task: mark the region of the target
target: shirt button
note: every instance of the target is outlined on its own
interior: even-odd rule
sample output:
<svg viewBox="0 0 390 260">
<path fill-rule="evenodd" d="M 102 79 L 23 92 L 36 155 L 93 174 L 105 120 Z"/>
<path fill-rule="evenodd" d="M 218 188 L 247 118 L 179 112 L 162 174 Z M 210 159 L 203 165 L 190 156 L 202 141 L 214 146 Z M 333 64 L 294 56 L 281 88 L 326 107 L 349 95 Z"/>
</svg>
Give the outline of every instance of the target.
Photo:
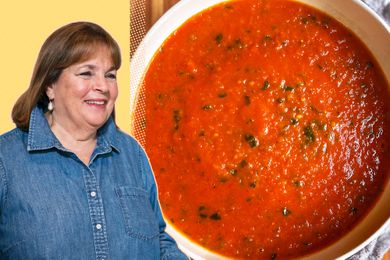
<svg viewBox="0 0 390 260">
<path fill-rule="evenodd" d="M 90 193 L 91 197 L 96 197 L 96 193 L 97 192 L 93 191 Z"/>
<path fill-rule="evenodd" d="M 102 227 L 102 225 L 100 224 L 96 224 L 96 229 L 100 230 Z"/>
</svg>

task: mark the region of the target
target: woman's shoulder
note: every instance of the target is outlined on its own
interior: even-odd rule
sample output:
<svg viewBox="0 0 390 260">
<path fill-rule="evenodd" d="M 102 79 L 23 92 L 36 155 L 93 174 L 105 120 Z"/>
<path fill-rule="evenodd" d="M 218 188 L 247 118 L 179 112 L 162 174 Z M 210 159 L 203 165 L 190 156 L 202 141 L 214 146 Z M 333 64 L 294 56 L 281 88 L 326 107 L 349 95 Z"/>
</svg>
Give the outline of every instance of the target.
<svg viewBox="0 0 390 260">
<path fill-rule="evenodd" d="M 117 135 L 117 139 L 119 143 L 121 146 L 123 145 L 127 147 L 130 145 L 131 146 L 138 149 L 142 149 L 142 147 L 138 140 L 132 136 L 126 133 L 119 129 L 118 128 Z"/>
<path fill-rule="evenodd" d="M 15 160 L 15 156 L 17 156 L 27 150 L 27 136 L 28 134 L 17 128 L 14 129 L 1 135 L 0 136 L 0 160 Z"/>
<path fill-rule="evenodd" d="M 141 143 L 134 137 L 118 129 L 117 139 L 118 143 L 118 147 L 120 151 L 126 151 L 125 153 L 121 153 L 127 156 L 129 156 L 134 158 L 134 155 L 137 154 L 140 156 L 136 158 L 142 159 L 140 160 L 144 161 L 148 161 L 148 158 L 145 150 Z"/>
<path fill-rule="evenodd" d="M 6 146 L 13 146 L 17 143 L 20 143 L 27 134 L 27 133 L 18 128 L 14 128 L 14 129 L 0 135 L 0 149 Z"/>
</svg>

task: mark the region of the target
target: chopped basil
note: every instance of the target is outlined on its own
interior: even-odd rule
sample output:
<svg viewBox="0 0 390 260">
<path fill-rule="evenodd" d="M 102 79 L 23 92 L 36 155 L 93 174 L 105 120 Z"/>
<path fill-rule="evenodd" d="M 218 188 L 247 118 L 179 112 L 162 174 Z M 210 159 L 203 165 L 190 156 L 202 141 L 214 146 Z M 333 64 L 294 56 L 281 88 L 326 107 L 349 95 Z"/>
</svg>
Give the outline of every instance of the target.
<svg viewBox="0 0 390 260">
<path fill-rule="evenodd" d="M 244 46 L 241 39 L 239 38 L 237 38 L 234 42 L 235 47 L 241 48 L 244 47 Z"/>
<path fill-rule="evenodd" d="M 228 178 L 224 176 L 223 176 L 219 178 L 219 181 L 222 183 L 226 183 L 228 180 Z"/>
<path fill-rule="evenodd" d="M 356 215 L 358 212 L 358 208 L 354 207 L 353 206 L 350 210 L 350 214 L 352 215 Z"/>
<path fill-rule="evenodd" d="M 323 28 L 328 29 L 329 28 L 329 24 L 330 20 L 329 18 L 324 18 L 320 23 Z"/>
<path fill-rule="evenodd" d="M 290 122 L 293 126 L 294 125 L 298 124 L 299 120 L 295 118 L 290 118 Z"/>
<path fill-rule="evenodd" d="M 309 22 L 314 23 L 317 21 L 317 17 L 314 15 L 310 14 L 305 17 L 301 17 L 301 23 L 305 25 L 309 24 Z"/>
<path fill-rule="evenodd" d="M 315 137 L 314 132 L 311 126 L 309 125 L 304 128 L 304 134 L 306 143 L 310 143 L 314 142 L 316 138 Z"/>
<path fill-rule="evenodd" d="M 221 220 L 221 217 L 219 213 L 217 212 L 215 213 L 212 214 L 212 216 L 211 214 L 209 218 L 213 220 Z"/>
<path fill-rule="evenodd" d="M 160 92 L 157 96 L 157 100 L 160 102 L 164 100 L 165 94 L 161 93 Z"/>
<path fill-rule="evenodd" d="M 173 111 L 174 128 L 175 130 L 179 129 L 179 125 L 182 118 L 182 114 L 183 112 L 184 111 L 180 110 L 177 109 Z"/>
<path fill-rule="evenodd" d="M 280 104 L 285 102 L 286 100 L 286 99 L 282 97 L 283 98 L 278 98 L 277 97 L 276 102 Z"/>
<path fill-rule="evenodd" d="M 236 175 L 238 171 L 236 170 L 238 169 L 230 169 L 229 172 L 231 175 Z"/>
<path fill-rule="evenodd" d="M 257 138 L 250 134 L 246 134 L 245 137 L 245 139 L 248 143 L 251 148 L 257 147 L 259 144 L 259 142 Z"/>
<path fill-rule="evenodd" d="M 239 167 L 242 168 L 243 168 L 248 164 L 246 160 L 242 160 L 239 164 Z"/>
<path fill-rule="evenodd" d="M 265 43 L 272 40 L 272 37 L 269 35 L 265 35 L 263 38 L 262 42 Z"/>
<path fill-rule="evenodd" d="M 214 70 L 215 69 L 215 65 L 211 63 L 206 63 L 208 64 L 205 64 L 206 69 L 210 72 Z"/>
<path fill-rule="evenodd" d="M 213 109 L 213 106 L 209 104 L 205 105 L 202 107 L 202 110 L 209 110 Z"/>
<path fill-rule="evenodd" d="M 374 65 L 371 61 L 367 61 L 366 64 L 366 69 L 370 69 L 374 67 Z"/>
<path fill-rule="evenodd" d="M 227 93 L 225 92 L 220 92 L 218 95 L 219 98 L 225 98 L 227 95 Z"/>
<path fill-rule="evenodd" d="M 293 183 L 295 187 L 300 187 L 304 186 L 304 182 L 300 180 L 294 180 Z"/>
<path fill-rule="evenodd" d="M 245 95 L 244 98 L 245 105 L 249 106 L 251 102 L 250 97 L 250 96 Z"/>
<path fill-rule="evenodd" d="M 200 155 L 195 155 L 194 159 L 195 159 L 196 162 L 201 162 L 201 158 Z"/>
<path fill-rule="evenodd" d="M 288 208 L 287 210 L 287 207 L 284 207 L 282 210 L 282 212 L 283 216 L 287 216 L 291 214 L 291 212 Z"/>
<path fill-rule="evenodd" d="M 220 33 L 215 37 L 215 41 L 216 41 L 218 45 L 221 44 L 223 38 L 223 34 L 221 33 Z"/>
<path fill-rule="evenodd" d="M 246 124 L 250 125 L 251 124 L 254 122 L 254 119 L 250 118 L 246 121 Z"/>
<path fill-rule="evenodd" d="M 265 80 L 263 85 L 262 90 L 267 90 L 270 86 L 270 84 L 268 80 Z"/>
<path fill-rule="evenodd" d="M 232 43 L 227 46 L 228 51 L 229 50 L 236 49 L 241 49 L 247 46 L 245 46 L 245 45 L 240 38 L 236 38 L 238 39 L 235 39 Z"/>
</svg>

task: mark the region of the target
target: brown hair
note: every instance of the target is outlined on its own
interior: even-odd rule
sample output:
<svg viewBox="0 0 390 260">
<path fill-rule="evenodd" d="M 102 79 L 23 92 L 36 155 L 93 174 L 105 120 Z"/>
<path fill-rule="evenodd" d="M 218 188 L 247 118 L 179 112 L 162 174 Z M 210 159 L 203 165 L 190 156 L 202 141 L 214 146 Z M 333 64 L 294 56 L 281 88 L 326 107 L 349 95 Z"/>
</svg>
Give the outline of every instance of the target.
<svg viewBox="0 0 390 260">
<path fill-rule="evenodd" d="M 25 131 L 29 129 L 30 115 L 32 110 L 36 105 L 45 111 L 49 100 L 46 94 L 47 87 L 56 82 L 61 74 L 62 70 L 77 62 L 81 62 L 89 58 L 94 52 L 99 44 L 105 46 L 111 51 L 111 56 L 115 69 L 119 69 L 121 62 L 121 58 L 119 46 L 116 42 L 103 28 L 96 24 L 88 22 L 77 22 L 63 26 L 52 33 L 46 40 L 40 50 L 33 72 L 29 87 L 19 98 L 15 104 L 12 111 L 12 118 L 17 127 Z"/>
</svg>

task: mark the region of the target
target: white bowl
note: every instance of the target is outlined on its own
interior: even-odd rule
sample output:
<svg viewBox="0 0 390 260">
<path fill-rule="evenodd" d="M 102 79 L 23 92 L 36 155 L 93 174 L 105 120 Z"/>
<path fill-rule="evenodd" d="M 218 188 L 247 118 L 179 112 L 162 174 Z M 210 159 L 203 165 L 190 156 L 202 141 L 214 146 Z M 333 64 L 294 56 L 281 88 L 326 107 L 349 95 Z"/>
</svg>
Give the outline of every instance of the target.
<svg viewBox="0 0 390 260">
<path fill-rule="evenodd" d="M 324 12 L 339 21 L 345 26 L 351 30 L 364 42 L 378 62 L 383 71 L 388 82 L 390 82 L 390 29 L 377 14 L 360 1 L 356 0 L 297 0 Z M 135 111 L 144 75 L 156 52 L 165 39 L 189 18 L 207 8 L 223 1 L 224 0 L 182 0 L 163 15 L 147 34 L 136 51 L 131 61 L 130 72 L 130 101 L 132 120 L 133 125 Z M 339 240 L 327 247 L 304 258 L 310 259 L 344 259 L 356 253 L 369 243 L 378 237 L 390 224 L 390 182 L 388 182 L 384 192 L 375 206 L 363 220 L 351 231 Z M 168 223 L 167 232 L 173 236 L 183 251 L 194 259 L 223 259 L 223 257 L 213 253 L 192 242 Z"/>
</svg>

